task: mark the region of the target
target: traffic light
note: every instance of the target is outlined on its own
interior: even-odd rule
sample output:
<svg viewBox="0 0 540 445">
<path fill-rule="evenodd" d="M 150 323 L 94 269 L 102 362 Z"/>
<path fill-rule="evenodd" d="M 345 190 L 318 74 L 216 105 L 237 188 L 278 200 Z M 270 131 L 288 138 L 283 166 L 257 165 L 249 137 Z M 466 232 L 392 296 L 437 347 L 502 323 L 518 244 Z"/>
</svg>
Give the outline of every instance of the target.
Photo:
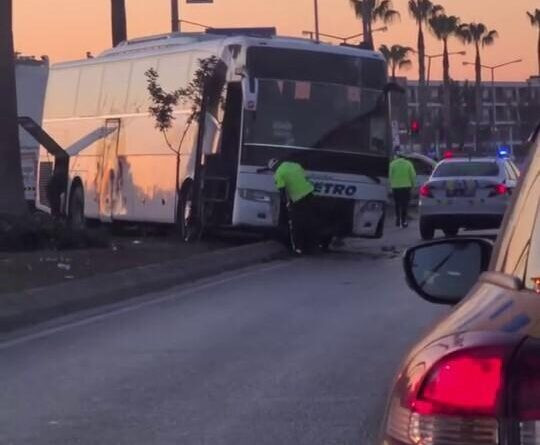
<svg viewBox="0 0 540 445">
<path fill-rule="evenodd" d="M 412 135 L 418 135 L 420 132 L 420 123 L 418 120 L 414 119 L 411 121 L 410 130 Z"/>
</svg>

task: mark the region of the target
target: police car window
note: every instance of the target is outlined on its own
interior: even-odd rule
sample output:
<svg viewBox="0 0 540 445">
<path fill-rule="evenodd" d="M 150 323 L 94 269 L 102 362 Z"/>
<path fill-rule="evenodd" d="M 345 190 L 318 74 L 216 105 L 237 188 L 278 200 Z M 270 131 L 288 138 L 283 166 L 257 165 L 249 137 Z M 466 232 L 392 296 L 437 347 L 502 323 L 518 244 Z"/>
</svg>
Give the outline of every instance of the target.
<svg viewBox="0 0 540 445">
<path fill-rule="evenodd" d="M 518 179 L 520 175 L 520 171 L 518 167 L 512 162 L 507 163 L 509 164 L 511 168 L 514 172 L 516 176 L 517 180 Z"/>
<path fill-rule="evenodd" d="M 494 162 L 472 161 L 466 161 L 464 162 L 446 162 L 439 165 L 434 172 L 433 177 L 453 177 L 457 176 L 464 177 L 482 176 L 481 177 L 499 176 L 499 166 Z"/>
<path fill-rule="evenodd" d="M 517 177 L 511 167 L 508 163 L 504 163 L 506 174 L 508 178 L 509 179 L 514 181 L 517 180 Z"/>
</svg>

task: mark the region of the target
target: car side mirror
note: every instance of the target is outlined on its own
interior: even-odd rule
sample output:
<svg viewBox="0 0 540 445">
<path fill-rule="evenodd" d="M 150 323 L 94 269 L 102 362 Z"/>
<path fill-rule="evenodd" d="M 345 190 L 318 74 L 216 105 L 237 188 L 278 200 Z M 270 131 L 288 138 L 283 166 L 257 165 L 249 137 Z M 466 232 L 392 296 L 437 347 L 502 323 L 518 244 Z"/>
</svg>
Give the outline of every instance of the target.
<svg viewBox="0 0 540 445">
<path fill-rule="evenodd" d="M 459 303 L 469 292 L 483 272 L 487 270 L 493 249 L 492 242 L 484 238 L 460 238 L 440 240 L 418 245 L 408 249 L 405 254 L 403 263 L 407 281 L 409 287 L 426 300 L 433 303 L 453 305 Z"/>
</svg>

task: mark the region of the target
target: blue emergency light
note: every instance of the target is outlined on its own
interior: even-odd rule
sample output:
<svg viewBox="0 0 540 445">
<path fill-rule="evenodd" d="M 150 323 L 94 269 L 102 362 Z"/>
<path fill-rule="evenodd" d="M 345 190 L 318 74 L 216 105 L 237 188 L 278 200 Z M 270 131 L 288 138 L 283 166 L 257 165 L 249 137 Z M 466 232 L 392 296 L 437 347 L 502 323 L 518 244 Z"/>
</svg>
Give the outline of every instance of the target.
<svg viewBox="0 0 540 445">
<path fill-rule="evenodd" d="M 511 153 L 511 151 L 510 147 L 506 146 L 500 146 L 497 152 L 497 157 L 505 159 L 510 157 Z"/>
</svg>

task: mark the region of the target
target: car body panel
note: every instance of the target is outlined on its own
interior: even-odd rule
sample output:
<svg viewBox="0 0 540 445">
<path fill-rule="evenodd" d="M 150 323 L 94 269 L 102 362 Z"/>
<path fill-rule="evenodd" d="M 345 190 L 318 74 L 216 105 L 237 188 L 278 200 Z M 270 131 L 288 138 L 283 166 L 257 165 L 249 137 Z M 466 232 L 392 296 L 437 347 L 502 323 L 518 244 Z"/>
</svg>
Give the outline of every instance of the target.
<svg viewBox="0 0 540 445">
<path fill-rule="evenodd" d="M 520 269 L 507 271 L 505 266 L 518 223 L 523 220 L 529 224 L 525 232 L 519 231 L 517 247 L 519 254 L 528 239 L 534 238 L 540 225 L 540 220 L 533 220 L 531 214 L 540 215 L 540 205 L 535 197 L 539 194 L 540 158 L 540 126 L 531 141 L 532 150 L 536 150 L 529 163 L 528 170 L 516 188 L 511 210 L 505 217 L 502 231 L 492 256 L 489 272 L 483 274 L 465 298 L 446 315 L 434 325 L 418 343 L 412 347 L 402 362 L 394 381 L 393 389 L 390 393 L 386 415 L 379 443 L 383 445 L 399 445 L 415 443 L 408 435 L 407 424 L 413 416 L 412 407 L 403 398 L 411 394 L 411 389 L 422 382 L 436 363 L 452 353 L 478 347 L 499 347 L 505 364 L 504 373 L 506 384 L 514 378 L 516 352 L 531 340 L 540 340 L 540 290 L 527 284 Z M 509 409 L 511 395 L 510 386 L 505 386 L 503 403 L 498 409 L 497 419 L 490 417 L 485 419 L 491 422 L 491 431 L 495 431 L 498 436 L 497 443 L 509 445 L 516 443 L 515 434 L 519 421 Z M 474 430 L 468 429 L 477 419 L 473 417 L 445 417 L 444 421 L 450 419 L 454 426 L 467 434 Z M 448 442 L 434 433 L 424 441 L 437 445 Z M 525 251 L 519 256 L 539 255 L 533 244 L 530 251 Z M 538 440 L 538 432 L 533 432 L 532 440 Z M 472 439 L 457 443 L 478 443 Z"/>
</svg>

